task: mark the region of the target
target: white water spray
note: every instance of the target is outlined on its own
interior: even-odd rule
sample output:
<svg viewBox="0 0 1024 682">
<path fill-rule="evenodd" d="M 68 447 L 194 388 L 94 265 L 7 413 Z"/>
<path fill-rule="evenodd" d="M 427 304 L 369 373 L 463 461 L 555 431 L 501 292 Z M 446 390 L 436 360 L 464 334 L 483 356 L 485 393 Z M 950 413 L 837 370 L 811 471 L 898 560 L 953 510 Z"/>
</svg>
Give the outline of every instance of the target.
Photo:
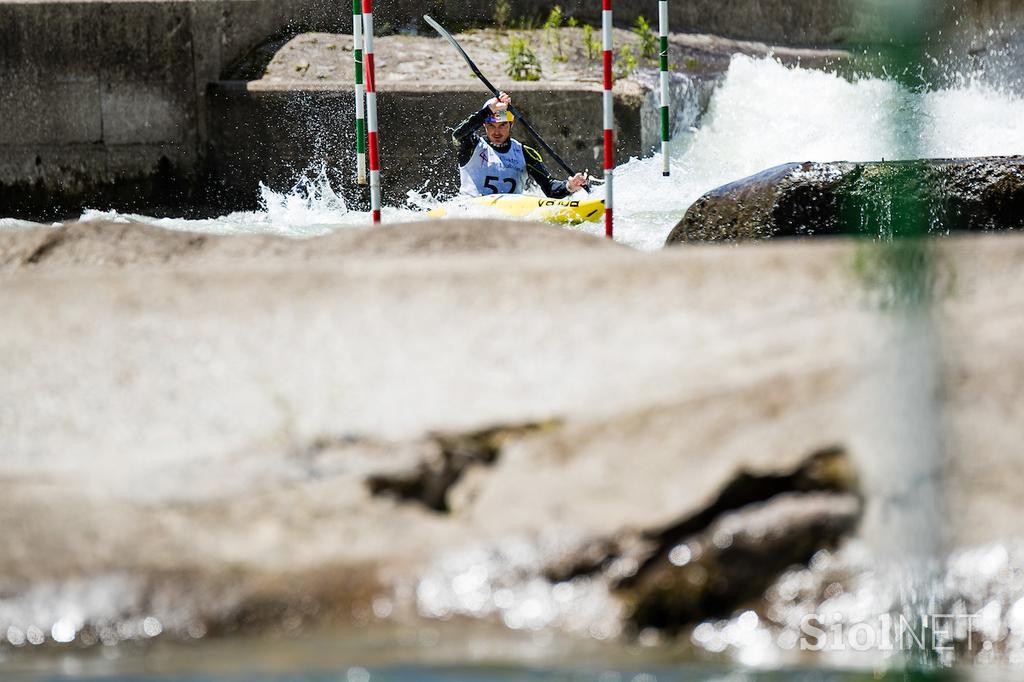
<svg viewBox="0 0 1024 682">
<path fill-rule="evenodd" d="M 868 77 L 851 82 L 835 74 L 787 67 L 774 60 L 735 56 L 721 86 L 717 89 L 700 127 L 674 137 L 671 178 L 660 177 L 660 157 L 630 160 L 618 170 L 620 202 L 617 219 L 617 239 L 640 249 L 656 249 L 692 203 L 707 191 L 783 163 L 810 161 L 872 161 L 902 158 L 901 149 L 917 148 L 927 157 L 952 157 L 1024 154 L 1024 99 L 975 83 L 914 96 L 892 81 Z M 908 107 L 915 125 L 900 130 L 889 113 L 896 107 Z M 922 140 L 907 140 L 919 130 Z"/>
</svg>

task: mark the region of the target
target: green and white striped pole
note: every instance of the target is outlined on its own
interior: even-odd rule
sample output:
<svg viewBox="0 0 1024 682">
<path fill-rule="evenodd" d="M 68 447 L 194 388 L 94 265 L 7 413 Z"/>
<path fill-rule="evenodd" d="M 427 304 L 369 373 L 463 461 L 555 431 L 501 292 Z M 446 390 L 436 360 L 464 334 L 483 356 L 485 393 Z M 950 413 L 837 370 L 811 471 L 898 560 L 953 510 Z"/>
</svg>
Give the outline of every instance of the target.
<svg viewBox="0 0 1024 682">
<path fill-rule="evenodd" d="M 669 141 L 670 137 L 669 124 L 669 85 L 668 62 L 668 0 L 659 0 L 660 86 L 661 142 L 663 166 L 663 176 L 670 176 Z"/>
<path fill-rule="evenodd" d="M 361 0 L 353 0 L 352 4 L 353 18 L 353 43 L 355 82 L 356 140 L 357 166 L 357 184 L 362 185 L 367 185 L 366 160 L 366 132 L 364 106 L 363 57 L 363 23 L 361 7 Z"/>
</svg>

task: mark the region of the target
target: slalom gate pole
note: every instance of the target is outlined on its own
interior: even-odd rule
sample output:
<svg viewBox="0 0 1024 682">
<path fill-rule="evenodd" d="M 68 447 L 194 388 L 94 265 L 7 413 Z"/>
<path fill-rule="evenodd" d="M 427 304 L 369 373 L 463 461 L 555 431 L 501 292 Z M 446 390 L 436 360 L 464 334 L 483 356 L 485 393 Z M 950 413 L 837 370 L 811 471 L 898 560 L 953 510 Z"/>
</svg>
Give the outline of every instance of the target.
<svg viewBox="0 0 1024 682">
<path fill-rule="evenodd" d="M 357 166 L 357 184 L 362 185 L 367 185 L 366 162 L 366 134 L 364 104 L 363 63 L 363 40 L 361 0 L 353 0 L 352 4 L 353 18 L 353 44 L 355 83 L 354 87 L 355 101 L 355 114 Z"/>
<path fill-rule="evenodd" d="M 668 62 L 668 0 L 659 0 L 659 13 L 660 91 L 661 141 L 663 168 L 662 174 L 666 177 L 670 175 L 669 152 L 669 85 Z"/>
<path fill-rule="evenodd" d="M 612 65 L 613 60 L 612 51 L 613 46 L 612 33 L 612 0 L 602 0 L 603 81 L 604 165 L 605 197 L 605 229 L 607 238 L 613 238 L 613 184 L 614 162 L 614 119 L 612 86 L 613 82 Z"/>
<path fill-rule="evenodd" d="M 365 46 L 364 54 L 366 83 L 366 109 L 368 129 L 368 146 L 370 177 L 371 207 L 374 224 L 379 224 L 381 220 L 380 170 L 379 163 L 377 131 L 377 105 L 375 83 L 373 39 L 373 19 L 372 0 L 362 0 L 362 15 Z"/>
</svg>

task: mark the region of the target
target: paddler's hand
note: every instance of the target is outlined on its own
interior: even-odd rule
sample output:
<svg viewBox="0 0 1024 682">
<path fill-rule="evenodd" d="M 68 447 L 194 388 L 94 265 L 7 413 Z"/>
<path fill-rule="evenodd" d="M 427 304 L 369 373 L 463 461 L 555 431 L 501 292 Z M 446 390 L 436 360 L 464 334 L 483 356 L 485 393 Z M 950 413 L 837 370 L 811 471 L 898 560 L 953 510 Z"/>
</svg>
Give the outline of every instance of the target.
<svg viewBox="0 0 1024 682">
<path fill-rule="evenodd" d="M 487 105 L 491 111 L 491 112 L 496 114 L 502 111 L 507 110 L 511 102 L 510 96 L 503 91 L 499 93 L 498 97 L 488 100 Z"/>
<path fill-rule="evenodd" d="M 589 177 L 588 173 L 584 172 L 575 175 L 568 179 L 567 184 L 568 189 L 572 194 L 578 191 L 589 183 Z"/>
</svg>

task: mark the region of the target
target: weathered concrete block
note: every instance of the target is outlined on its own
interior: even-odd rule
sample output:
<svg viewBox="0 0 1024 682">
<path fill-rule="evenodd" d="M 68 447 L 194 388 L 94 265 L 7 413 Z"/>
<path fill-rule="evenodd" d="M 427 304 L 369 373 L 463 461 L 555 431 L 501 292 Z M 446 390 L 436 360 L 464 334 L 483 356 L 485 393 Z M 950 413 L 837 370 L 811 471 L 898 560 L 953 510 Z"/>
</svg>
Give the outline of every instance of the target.
<svg viewBox="0 0 1024 682">
<path fill-rule="evenodd" d="M 41 80 L 50 78 L 65 79 L 84 74 L 95 75 L 95 65 L 101 51 L 100 30 L 102 5 L 88 2 L 63 4 L 59 3 L 5 2 L 0 4 L 0 77 L 30 80 Z"/>
<path fill-rule="evenodd" d="M 197 130 L 198 98 L 193 53 L 204 51 L 192 41 L 194 2 L 156 2 L 138 3 L 0 3 L 0 121 L 0 147 L 5 161 L 0 168 L 0 208 L 5 215 L 17 214 L 51 218 L 77 213 L 86 206 L 151 206 L 177 191 L 182 177 L 197 177 L 201 130 Z M 220 41 L 206 36 L 213 45 Z"/>
<path fill-rule="evenodd" d="M 97 144 L 34 145 L 7 146 L 12 153 L 0 156 L 0 211 L 6 216 L 40 216 L 45 219 L 80 215 L 84 209 L 118 207 L 122 210 L 167 210 L 179 213 L 195 199 L 195 186 L 188 173 L 196 164 L 195 151 L 186 146 L 161 144 L 105 145 Z"/>
<path fill-rule="evenodd" d="M 44 144 L 58 140 L 69 144 L 102 142 L 103 129 L 99 80 L 87 77 L 81 79 L 44 82 L 32 80 L 0 80 L 0 147 L 28 144 Z"/>
<path fill-rule="evenodd" d="M 111 81 L 104 84 L 102 94 L 102 110 L 103 140 L 107 145 L 145 144 L 166 142 L 181 143 L 196 136 L 191 124 L 195 117 L 189 114 L 187 105 L 195 102 L 188 91 L 180 94 L 169 90 L 164 83 Z"/>
<path fill-rule="evenodd" d="M 101 48 L 91 59 L 106 81 L 148 81 L 172 84 L 187 92 L 194 92 L 192 26 L 192 2 L 163 2 L 133 3 L 116 2 L 102 7 L 102 20 L 99 25 Z"/>
</svg>

